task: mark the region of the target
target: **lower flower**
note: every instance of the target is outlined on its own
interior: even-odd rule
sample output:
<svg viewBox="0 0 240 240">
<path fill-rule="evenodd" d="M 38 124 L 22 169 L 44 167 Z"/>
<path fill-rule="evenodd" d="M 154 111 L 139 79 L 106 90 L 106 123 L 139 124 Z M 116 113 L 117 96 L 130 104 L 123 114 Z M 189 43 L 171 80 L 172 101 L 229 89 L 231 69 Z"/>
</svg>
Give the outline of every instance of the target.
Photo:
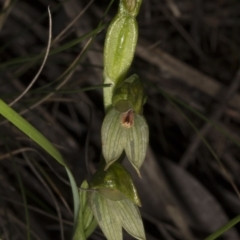
<svg viewBox="0 0 240 240">
<path fill-rule="evenodd" d="M 108 240 L 123 240 L 122 231 L 122 227 L 132 236 L 137 239 L 141 239 L 142 240 L 146 239 L 143 225 L 140 213 L 137 206 L 131 201 L 127 199 L 120 200 L 116 201 L 111 200 L 105 197 L 96 191 L 88 192 L 88 198 L 91 210 L 101 229 Z"/>
</svg>

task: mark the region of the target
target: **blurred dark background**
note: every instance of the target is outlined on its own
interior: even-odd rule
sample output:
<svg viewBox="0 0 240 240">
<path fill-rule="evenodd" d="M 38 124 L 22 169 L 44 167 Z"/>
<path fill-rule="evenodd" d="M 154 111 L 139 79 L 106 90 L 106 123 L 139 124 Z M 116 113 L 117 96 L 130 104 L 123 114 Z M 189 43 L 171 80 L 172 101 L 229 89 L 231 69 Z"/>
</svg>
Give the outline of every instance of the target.
<svg viewBox="0 0 240 240">
<path fill-rule="evenodd" d="M 240 214 L 239 188 L 240 184 L 240 156 L 239 152 L 240 140 L 240 95 L 239 91 L 240 73 L 240 0 L 144 0 L 138 17 L 139 29 L 139 39 L 135 58 L 129 74 L 136 72 L 144 82 L 148 96 L 144 111 L 150 130 L 150 143 L 147 156 L 141 170 L 142 178 L 140 180 L 126 159 L 124 163 L 132 174 L 142 201 L 141 211 L 148 240 L 160 239 L 169 240 L 188 240 L 203 239 L 234 217 Z M 39 68 L 47 45 L 49 29 L 47 7 L 51 8 L 53 41 L 50 54 L 42 72 L 28 93 L 12 107 L 46 136 L 61 152 L 79 184 L 88 176 L 85 162 L 86 158 L 92 174 L 97 168 L 101 153 L 101 144 L 100 131 L 104 115 L 101 86 L 103 65 L 102 57 L 103 47 L 107 26 L 117 11 L 118 1 L 97 0 L 93 1 L 81 0 L 56 1 L 52 0 L 0 0 L 0 98 L 9 103 L 22 93 L 31 82 Z M 1 117 L 0 127 L 0 240 L 27 239 L 27 224 L 24 205 L 27 200 L 31 230 L 31 239 L 71 239 L 73 225 L 71 187 L 61 180 L 67 178 L 64 168 L 57 163 L 32 141 Z M 240 240 L 239 227 L 234 227 L 220 238 L 224 240 Z M 89 239 L 93 240 L 105 239 L 98 228 Z M 95 89 L 87 91 L 81 90 L 96 85 Z M 124 233 L 124 239 L 133 239 L 128 234 Z M 85 142 L 89 133 L 89 142 Z"/>
</svg>

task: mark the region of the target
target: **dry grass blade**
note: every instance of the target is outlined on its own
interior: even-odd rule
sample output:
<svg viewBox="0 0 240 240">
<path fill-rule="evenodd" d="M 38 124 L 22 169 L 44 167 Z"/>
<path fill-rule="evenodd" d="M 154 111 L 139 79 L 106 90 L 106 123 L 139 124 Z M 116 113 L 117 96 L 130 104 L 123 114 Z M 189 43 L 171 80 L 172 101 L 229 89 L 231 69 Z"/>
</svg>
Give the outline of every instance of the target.
<svg viewBox="0 0 240 240">
<path fill-rule="evenodd" d="M 52 191 L 46 182 L 42 177 L 40 174 L 32 164 L 31 162 L 25 154 L 25 158 L 28 164 L 36 176 L 46 189 L 49 194 L 51 197 L 53 201 L 56 208 L 57 213 L 59 220 L 60 230 L 61 236 L 61 240 L 63 240 L 65 239 L 64 236 L 63 224 L 62 219 L 62 215 L 60 210 L 59 205 Z"/>
<path fill-rule="evenodd" d="M 30 89 L 38 78 L 41 73 L 44 66 L 47 60 L 47 56 L 48 57 L 51 45 L 52 33 L 52 19 L 50 9 L 48 6 L 49 22 L 49 34 L 47 47 L 46 52 L 44 56 L 43 61 L 38 71 L 35 76 L 32 80 L 30 84 L 28 86 L 15 100 L 10 103 L 9 102 L 9 106 L 11 106 L 13 105 L 21 99 Z"/>
<path fill-rule="evenodd" d="M 63 36 L 73 25 L 77 22 L 86 11 L 91 5 L 94 1 L 95 0 L 93 0 L 89 1 L 89 2 L 81 12 L 79 12 L 79 14 L 69 23 L 67 27 L 62 30 L 58 35 L 59 36 L 56 36 L 52 42 L 52 45 L 56 44 Z"/>
<path fill-rule="evenodd" d="M 8 212 L 7 214 L 9 218 L 9 220 L 17 224 L 20 228 L 25 230 L 27 228 L 25 224 L 12 213 Z M 31 233 L 34 237 L 34 238 L 38 240 L 43 240 L 33 231 L 31 231 Z M 5 214 L 0 208 L 0 214 L 2 217 L 6 215 Z"/>
<path fill-rule="evenodd" d="M 2 28 L 11 10 L 11 0 L 5 0 L 5 1 L 2 8 L 2 12 L 0 16 L 0 32 Z"/>
</svg>

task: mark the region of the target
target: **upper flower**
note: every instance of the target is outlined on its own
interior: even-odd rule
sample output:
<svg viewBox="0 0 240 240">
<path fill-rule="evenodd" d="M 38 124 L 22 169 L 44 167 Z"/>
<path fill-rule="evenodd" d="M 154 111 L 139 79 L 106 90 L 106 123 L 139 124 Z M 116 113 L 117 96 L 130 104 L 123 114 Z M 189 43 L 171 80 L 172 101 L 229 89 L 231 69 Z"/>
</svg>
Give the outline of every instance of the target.
<svg viewBox="0 0 240 240">
<path fill-rule="evenodd" d="M 137 75 L 134 74 L 123 82 L 114 92 L 112 100 L 112 107 L 107 113 L 103 123 L 101 132 L 103 148 L 103 153 L 106 163 L 106 169 L 119 158 L 124 150 L 129 160 L 136 170 L 140 177 L 139 170 L 145 158 L 148 144 L 149 134 L 148 126 L 144 117 L 142 114 L 143 110 L 143 105 L 147 99 L 142 84 Z"/>
</svg>

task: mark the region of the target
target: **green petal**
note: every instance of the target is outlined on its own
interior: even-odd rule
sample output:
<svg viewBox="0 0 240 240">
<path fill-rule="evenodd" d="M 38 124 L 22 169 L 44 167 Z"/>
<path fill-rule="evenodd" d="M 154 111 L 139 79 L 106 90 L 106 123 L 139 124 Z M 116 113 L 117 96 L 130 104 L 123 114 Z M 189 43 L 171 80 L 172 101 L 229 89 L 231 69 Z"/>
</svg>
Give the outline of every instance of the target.
<svg viewBox="0 0 240 240">
<path fill-rule="evenodd" d="M 104 166 L 101 166 L 97 172 L 95 173 L 90 182 L 90 185 L 91 189 L 95 189 L 101 194 L 107 198 L 116 201 L 124 199 L 128 199 L 138 206 L 141 206 L 141 203 L 131 176 L 129 172 L 119 163 L 115 161 L 105 172 L 104 170 Z"/>
<path fill-rule="evenodd" d="M 122 240 L 122 229 L 121 220 L 116 213 L 116 201 L 112 201 L 106 198 L 97 192 L 93 191 L 88 193 L 89 197 L 89 201 L 90 207 L 101 229 L 108 240 Z"/>
<path fill-rule="evenodd" d="M 123 131 L 121 126 L 120 119 L 121 113 L 115 110 L 116 109 L 111 109 L 107 114 L 104 119 L 101 131 L 103 155 L 107 165 L 106 164 L 106 169 L 114 162 L 119 158 L 123 151 L 123 146 L 122 139 Z"/>
<path fill-rule="evenodd" d="M 141 176 L 139 170 L 144 161 L 145 158 L 148 145 L 149 137 L 149 131 L 148 126 L 144 117 L 140 115 L 136 114 L 134 114 L 134 123 L 132 127 L 130 128 L 125 128 L 125 134 L 123 142 L 124 142 L 124 147 L 127 157 L 133 166 L 136 170 L 139 176 Z"/>
<path fill-rule="evenodd" d="M 142 219 L 138 208 L 136 205 L 132 204 L 132 202 L 128 200 L 117 201 L 118 211 L 118 212 L 121 217 L 122 221 L 122 225 L 123 227 L 129 234 L 137 239 L 141 239 L 142 240 L 146 239 L 143 224 Z"/>
<path fill-rule="evenodd" d="M 99 225 L 107 239 L 112 240 L 122 240 L 122 227 L 131 235 L 137 239 L 143 240 L 147 239 L 145 237 L 144 229 L 141 217 L 138 209 L 136 205 L 129 200 L 123 199 L 125 200 L 113 201 L 108 199 L 103 196 L 97 192 L 89 192 L 89 203 L 94 215 L 97 220 Z"/>
</svg>

